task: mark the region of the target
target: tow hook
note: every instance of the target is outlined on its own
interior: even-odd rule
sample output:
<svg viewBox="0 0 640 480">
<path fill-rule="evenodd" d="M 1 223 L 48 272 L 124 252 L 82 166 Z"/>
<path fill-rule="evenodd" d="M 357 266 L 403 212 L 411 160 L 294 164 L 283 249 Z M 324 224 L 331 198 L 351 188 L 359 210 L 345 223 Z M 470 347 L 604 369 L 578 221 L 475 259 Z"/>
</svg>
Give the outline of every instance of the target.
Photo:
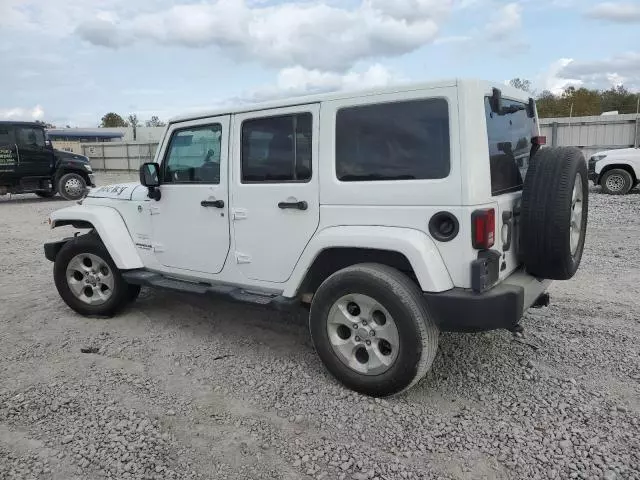
<svg viewBox="0 0 640 480">
<path fill-rule="evenodd" d="M 549 293 L 542 293 L 531 306 L 531 308 L 535 308 L 537 309 L 549 306 L 550 302 L 550 297 Z"/>
</svg>

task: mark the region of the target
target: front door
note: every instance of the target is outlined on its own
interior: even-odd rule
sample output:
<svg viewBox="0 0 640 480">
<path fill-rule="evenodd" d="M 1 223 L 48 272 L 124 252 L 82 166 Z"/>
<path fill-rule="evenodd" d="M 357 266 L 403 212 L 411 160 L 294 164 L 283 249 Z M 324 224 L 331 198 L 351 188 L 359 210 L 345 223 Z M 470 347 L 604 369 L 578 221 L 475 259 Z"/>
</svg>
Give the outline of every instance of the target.
<svg viewBox="0 0 640 480">
<path fill-rule="evenodd" d="M 219 273 L 224 266 L 230 244 L 228 205 L 228 158 L 229 116 L 222 116 L 174 124 L 167 134 L 168 141 L 164 146 L 161 168 L 161 199 L 151 205 L 154 252 L 159 263 L 172 269 L 212 274 Z"/>
<path fill-rule="evenodd" d="M 18 147 L 19 165 L 18 169 L 21 176 L 31 177 L 32 176 L 50 176 L 54 169 L 54 154 L 52 149 L 46 145 L 44 132 L 43 128 L 35 126 L 27 126 L 16 125 L 15 130 L 16 142 Z"/>
<path fill-rule="evenodd" d="M 11 183 L 10 178 L 14 178 L 16 170 L 18 166 L 18 156 L 13 127 L 9 125 L 0 125 L 0 186 L 3 180 L 7 183 Z"/>
<path fill-rule="evenodd" d="M 240 272 L 249 279 L 280 283 L 288 280 L 298 260 L 319 225 L 318 141 L 319 123 L 319 104 L 307 105 L 238 115 L 234 116 L 233 141 L 233 181 L 232 206 L 234 241 L 234 258 Z"/>
</svg>

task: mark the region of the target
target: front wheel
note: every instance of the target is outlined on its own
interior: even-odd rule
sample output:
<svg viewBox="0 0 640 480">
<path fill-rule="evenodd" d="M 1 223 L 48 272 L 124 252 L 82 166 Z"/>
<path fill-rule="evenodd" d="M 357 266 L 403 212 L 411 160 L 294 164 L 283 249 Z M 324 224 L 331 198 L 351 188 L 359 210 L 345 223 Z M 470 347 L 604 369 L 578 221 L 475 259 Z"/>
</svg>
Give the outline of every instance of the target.
<svg viewBox="0 0 640 480">
<path fill-rule="evenodd" d="M 67 173 L 60 178 L 57 189 L 65 200 L 78 200 L 84 197 L 86 186 L 86 181 L 80 174 L 74 173 Z"/>
<path fill-rule="evenodd" d="M 58 292 L 68 306 L 82 315 L 112 316 L 116 313 L 135 297 L 132 286 L 127 283 L 114 263 L 105 247 L 96 235 L 90 234 L 74 238 L 64 245 L 57 256 L 54 265 L 54 279 Z"/>
<path fill-rule="evenodd" d="M 607 171 L 600 182 L 604 193 L 611 195 L 624 195 L 628 193 L 633 186 L 633 179 L 629 173 L 622 169 L 613 169 L 608 171 Z"/>
<path fill-rule="evenodd" d="M 400 393 L 418 382 L 430 368 L 436 354 L 438 342 L 438 329 L 428 313 L 420 290 L 417 285 L 401 272 L 388 266 L 375 264 L 361 264 L 346 268 L 330 276 L 319 288 L 312 301 L 310 315 L 311 336 L 317 352 L 329 372 L 348 388 L 364 394 L 379 397 Z"/>
</svg>

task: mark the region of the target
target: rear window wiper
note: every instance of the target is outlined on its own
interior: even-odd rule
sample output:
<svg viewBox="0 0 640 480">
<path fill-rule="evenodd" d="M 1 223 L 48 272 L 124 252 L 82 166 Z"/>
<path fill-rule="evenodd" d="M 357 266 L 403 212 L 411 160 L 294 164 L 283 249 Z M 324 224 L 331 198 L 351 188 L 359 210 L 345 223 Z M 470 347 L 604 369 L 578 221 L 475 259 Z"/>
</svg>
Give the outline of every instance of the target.
<svg viewBox="0 0 640 480">
<path fill-rule="evenodd" d="M 500 111 L 500 115 L 510 114 L 517 113 L 515 112 L 526 110 L 526 106 L 524 105 L 510 104 L 512 105 L 501 107 Z"/>
</svg>

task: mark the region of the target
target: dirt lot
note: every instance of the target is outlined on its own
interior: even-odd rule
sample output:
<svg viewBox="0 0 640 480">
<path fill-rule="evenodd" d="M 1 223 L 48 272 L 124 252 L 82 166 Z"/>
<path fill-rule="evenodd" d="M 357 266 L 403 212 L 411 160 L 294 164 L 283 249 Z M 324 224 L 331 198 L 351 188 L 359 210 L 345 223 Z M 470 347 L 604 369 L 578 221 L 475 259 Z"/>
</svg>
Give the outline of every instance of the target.
<svg viewBox="0 0 640 480">
<path fill-rule="evenodd" d="M 443 334 L 433 371 L 410 393 L 388 400 L 375 400 L 346 391 L 327 375 L 313 351 L 303 315 L 286 315 L 210 299 L 157 291 L 143 291 L 140 299 L 119 317 L 106 320 L 81 318 L 63 304 L 52 282 L 52 266 L 43 256 L 42 243 L 68 233 L 47 228 L 47 214 L 69 203 L 26 195 L 0 199 L 0 478 L 87 479 L 113 478 L 302 479 L 394 479 L 398 478 L 503 479 L 542 478 L 640 479 L 640 194 L 618 198 L 592 193 L 586 252 L 580 272 L 573 281 L 552 285 L 552 306 L 526 314 L 524 343 L 503 332 L 474 335 Z M 102 175 L 98 181 L 103 184 L 123 179 Z M 95 347 L 96 353 L 81 353 L 84 347 Z"/>
</svg>

